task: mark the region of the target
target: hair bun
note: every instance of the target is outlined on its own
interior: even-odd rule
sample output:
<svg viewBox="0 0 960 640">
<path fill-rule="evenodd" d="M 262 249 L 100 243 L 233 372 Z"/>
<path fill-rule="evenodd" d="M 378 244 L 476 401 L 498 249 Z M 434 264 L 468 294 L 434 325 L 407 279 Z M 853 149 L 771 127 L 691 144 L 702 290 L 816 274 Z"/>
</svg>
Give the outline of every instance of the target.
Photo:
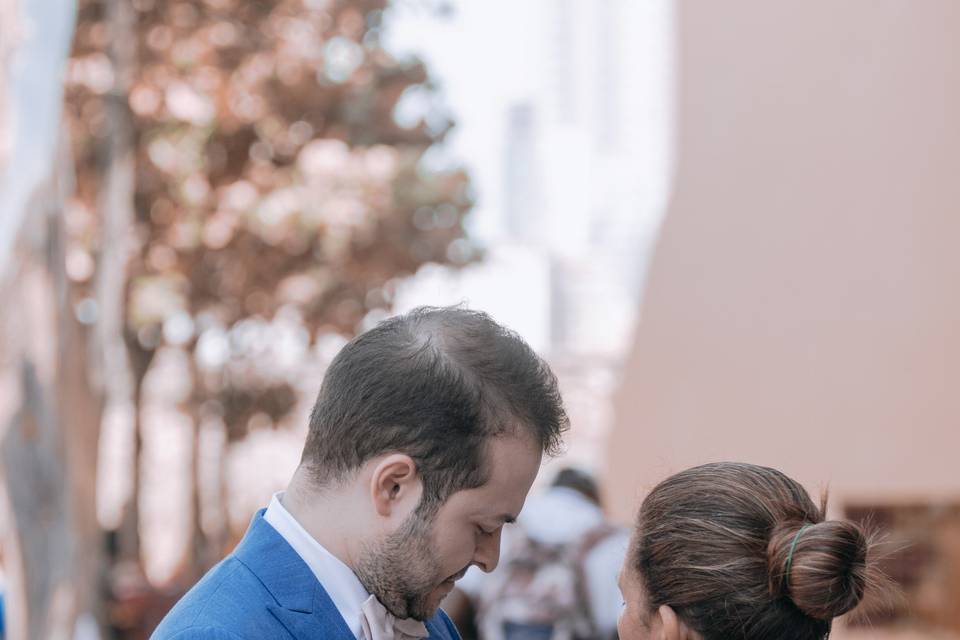
<svg viewBox="0 0 960 640">
<path fill-rule="evenodd" d="M 868 582 L 867 561 L 869 540 L 859 525 L 848 521 L 827 521 L 816 524 L 791 522 L 779 526 L 772 532 L 768 548 L 768 556 L 772 594 L 787 597 L 804 613 L 814 619 L 828 620 L 854 609 L 862 599 Z"/>
</svg>

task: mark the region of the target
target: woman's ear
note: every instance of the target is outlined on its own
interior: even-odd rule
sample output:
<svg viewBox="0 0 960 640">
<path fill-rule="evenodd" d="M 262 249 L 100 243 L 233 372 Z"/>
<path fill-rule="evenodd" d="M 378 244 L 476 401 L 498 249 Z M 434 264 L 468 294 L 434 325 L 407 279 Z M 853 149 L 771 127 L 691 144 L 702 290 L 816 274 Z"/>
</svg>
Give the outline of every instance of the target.
<svg viewBox="0 0 960 640">
<path fill-rule="evenodd" d="M 663 605 L 658 608 L 657 614 L 660 619 L 661 640 L 699 640 L 699 635 L 689 629 L 683 621 L 679 619 L 672 607 L 667 605 Z"/>
<path fill-rule="evenodd" d="M 419 503 L 422 488 L 418 477 L 416 464 L 411 457 L 403 454 L 390 454 L 378 462 L 373 470 L 370 487 L 371 496 L 376 512 L 381 516 L 388 518 L 401 512 L 402 517 L 406 517 L 407 513 Z"/>
</svg>

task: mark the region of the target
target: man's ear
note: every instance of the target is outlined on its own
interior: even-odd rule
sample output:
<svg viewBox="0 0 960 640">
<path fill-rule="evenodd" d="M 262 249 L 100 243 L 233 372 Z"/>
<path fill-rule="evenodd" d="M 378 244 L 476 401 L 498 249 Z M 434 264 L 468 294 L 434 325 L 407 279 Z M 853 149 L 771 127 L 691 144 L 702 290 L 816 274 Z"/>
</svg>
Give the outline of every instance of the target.
<svg viewBox="0 0 960 640">
<path fill-rule="evenodd" d="M 679 619 L 672 607 L 667 605 L 663 605 L 658 608 L 657 614 L 660 619 L 661 640 L 696 640 L 700 637 L 696 633 L 689 629 L 683 621 Z"/>
<path fill-rule="evenodd" d="M 387 517 L 394 515 L 399 509 L 404 515 L 419 503 L 422 490 L 422 486 L 417 474 L 416 464 L 410 456 L 403 454 L 390 454 L 378 462 L 373 470 L 370 487 L 371 496 L 375 509 L 380 516 Z"/>
</svg>

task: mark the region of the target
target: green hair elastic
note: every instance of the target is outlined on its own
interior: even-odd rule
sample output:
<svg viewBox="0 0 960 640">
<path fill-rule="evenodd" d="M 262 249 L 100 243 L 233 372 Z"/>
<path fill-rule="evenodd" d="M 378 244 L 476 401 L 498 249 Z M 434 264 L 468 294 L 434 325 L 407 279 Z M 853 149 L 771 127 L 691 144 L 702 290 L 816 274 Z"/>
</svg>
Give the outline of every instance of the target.
<svg viewBox="0 0 960 640">
<path fill-rule="evenodd" d="M 807 528 L 811 526 L 810 524 L 806 524 L 798 531 L 793 540 L 787 557 L 785 572 L 785 582 L 787 589 L 789 589 L 789 585 L 793 559 L 796 548 L 801 535 Z"/>
</svg>

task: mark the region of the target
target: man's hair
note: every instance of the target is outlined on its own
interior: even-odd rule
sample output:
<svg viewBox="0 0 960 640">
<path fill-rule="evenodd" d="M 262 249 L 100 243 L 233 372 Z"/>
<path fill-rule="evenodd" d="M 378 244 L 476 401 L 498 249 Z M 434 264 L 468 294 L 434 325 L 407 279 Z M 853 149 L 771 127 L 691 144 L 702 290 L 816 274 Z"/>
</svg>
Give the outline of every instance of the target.
<svg viewBox="0 0 960 640">
<path fill-rule="evenodd" d="M 302 460 L 319 488 L 342 479 L 369 460 L 389 452 L 407 453 L 415 462 L 425 490 L 422 505 L 439 504 L 456 491 L 482 486 L 488 479 L 485 451 L 490 438 L 505 434 L 527 435 L 547 456 L 556 454 L 569 424 L 554 375 L 548 366 L 517 334 L 497 324 L 487 314 L 458 307 L 422 307 L 383 322 L 349 342 L 334 359 L 326 374 L 312 413 Z"/>
</svg>

